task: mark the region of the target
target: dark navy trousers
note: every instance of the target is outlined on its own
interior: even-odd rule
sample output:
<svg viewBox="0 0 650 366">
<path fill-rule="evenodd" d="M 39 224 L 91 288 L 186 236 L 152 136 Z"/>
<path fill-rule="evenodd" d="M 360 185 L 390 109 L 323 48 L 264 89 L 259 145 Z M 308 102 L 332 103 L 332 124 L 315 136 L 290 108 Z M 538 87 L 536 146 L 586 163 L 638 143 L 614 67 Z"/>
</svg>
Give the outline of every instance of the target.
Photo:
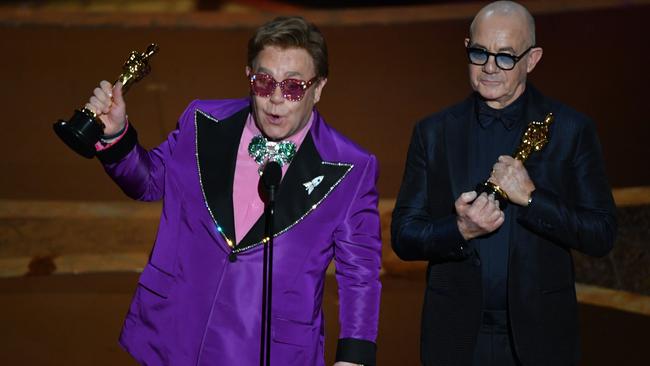
<svg viewBox="0 0 650 366">
<path fill-rule="evenodd" d="M 521 366 L 521 364 L 517 359 L 512 342 L 511 335 L 508 324 L 506 311 L 490 310 L 484 310 L 482 313 L 482 324 L 477 339 L 474 354 L 473 366 Z"/>
</svg>

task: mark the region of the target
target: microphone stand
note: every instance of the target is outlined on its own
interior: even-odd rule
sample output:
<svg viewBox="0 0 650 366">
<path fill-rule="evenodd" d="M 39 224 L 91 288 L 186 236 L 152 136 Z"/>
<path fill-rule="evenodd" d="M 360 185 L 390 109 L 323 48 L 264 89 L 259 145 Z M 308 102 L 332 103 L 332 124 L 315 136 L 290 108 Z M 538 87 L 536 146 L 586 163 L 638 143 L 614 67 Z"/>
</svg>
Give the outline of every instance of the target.
<svg viewBox="0 0 650 366">
<path fill-rule="evenodd" d="M 282 173 L 280 165 L 272 161 L 267 163 L 264 169 L 262 177 L 262 182 L 267 190 L 268 195 L 265 210 L 265 233 L 263 241 L 264 248 L 263 253 L 262 307 L 261 320 L 260 366 L 270 366 L 271 330 L 272 298 L 273 235 L 275 196 L 280 182 Z"/>
</svg>

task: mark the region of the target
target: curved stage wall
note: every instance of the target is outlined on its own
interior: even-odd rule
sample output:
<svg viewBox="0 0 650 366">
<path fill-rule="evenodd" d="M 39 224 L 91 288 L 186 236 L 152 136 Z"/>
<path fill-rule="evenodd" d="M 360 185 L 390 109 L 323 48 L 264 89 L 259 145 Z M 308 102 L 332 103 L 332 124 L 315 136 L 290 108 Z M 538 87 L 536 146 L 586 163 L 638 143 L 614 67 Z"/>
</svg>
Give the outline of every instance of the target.
<svg viewBox="0 0 650 366">
<path fill-rule="evenodd" d="M 155 231 L 161 206 L 130 202 L 105 175 L 99 163 L 76 156 L 55 137 L 51 125 L 59 118 L 69 118 L 75 108 L 83 105 L 100 79 L 115 79 L 127 54 L 155 40 L 162 48 L 152 61 L 153 73 L 130 91 L 127 101 L 130 120 L 136 125 L 142 142 L 151 148 L 163 140 L 186 105 L 194 98 L 228 98 L 244 96 L 248 92 L 244 72 L 246 43 L 255 26 L 274 14 L 119 14 L 10 11 L 0 7 L 1 103 L 4 119 L 4 137 L 0 152 L 0 297 L 9 331 L 1 343 L 10 364 L 103 365 L 129 364 L 127 354 L 117 349 L 115 339 L 138 276 L 130 272 L 145 264 Z M 545 48 L 544 58 L 530 79 L 544 92 L 595 118 L 611 182 L 614 188 L 641 187 L 618 194 L 620 231 L 615 250 L 604 259 L 594 260 L 575 254 L 585 366 L 618 364 L 623 354 L 628 364 L 642 364 L 647 358 L 644 349 L 650 311 L 650 238 L 650 171 L 644 158 L 650 154 L 650 127 L 646 110 L 650 77 L 645 69 L 650 51 L 643 26 L 650 16 L 650 1 L 633 1 L 598 0 L 582 11 L 563 2 L 530 2 L 538 25 L 538 43 Z M 386 365 L 417 365 L 419 315 L 422 293 L 422 263 L 401 263 L 389 249 L 390 210 L 400 182 L 410 132 L 416 120 L 459 100 L 469 93 L 463 39 L 478 3 L 450 6 L 429 6 L 363 11 L 306 12 L 305 16 L 320 25 L 330 45 L 331 75 L 319 108 L 330 123 L 376 154 L 381 164 L 380 193 L 384 241 L 382 319 L 380 323 L 379 360 Z M 331 277 L 326 286 L 325 313 L 328 320 L 328 364 L 332 361 L 336 334 L 336 290 Z M 112 228 L 111 236 L 96 234 L 105 228 Z M 39 345 L 39 352 L 32 352 L 34 343 Z"/>
<path fill-rule="evenodd" d="M 255 25 L 273 14 L 227 18 L 210 16 L 149 18 L 144 15 L 105 16 L 94 14 L 10 15 L 0 13 L 0 49 L 4 50 L 0 63 L 3 74 L 2 103 L 5 116 L 5 141 L 0 146 L 0 167 L 5 173 L 0 183 L 0 199 L 126 200 L 125 196 L 105 177 L 99 164 L 75 156 L 60 143 L 51 131 L 51 124 L 59 118 L 69 118 L 75 108 L 83 105 L 99 79 L 113 80 L 120 72 L 121 64 L 131 50 L 144 48 L 151 41 L 159 42 L 162 51 L 152 60 L 153 74 L 132 89 L 127 99 L 129 115 L 146 146 L 156 146 L 175 125 L 175 120 L 192 99 L 230 98 L 247 95 L 247 85 L 244 75 L 246 43 Z M 305 13 L 320 24 L 330 46 L 331 74 L 319 108 L 329 122 L 378 156 L 381 165 L 380 192 L 383 198 L 395 198 L 400 183 L 407 145 L 415 121 L 464 97 L 470 92 L 463 43 L 472 15 L 479 6 L 469 4 L 454 8 L 431 6 L 411 10 L 412 23 L 395 9 L 377 13 L 321 12 Z M 595 118 L 613 187 L 650 186 L 650 172 L 644 158 L 650 154 L 648 113 L 646 109 L 650 76 L 645 70 L 649 52 L 642 26 L 650 15 L 650 4 L 575 11 L 537 13 L 538 44 L 544 47 L 544 58 L 530 78 L 542 91 Z"/>
</svg>

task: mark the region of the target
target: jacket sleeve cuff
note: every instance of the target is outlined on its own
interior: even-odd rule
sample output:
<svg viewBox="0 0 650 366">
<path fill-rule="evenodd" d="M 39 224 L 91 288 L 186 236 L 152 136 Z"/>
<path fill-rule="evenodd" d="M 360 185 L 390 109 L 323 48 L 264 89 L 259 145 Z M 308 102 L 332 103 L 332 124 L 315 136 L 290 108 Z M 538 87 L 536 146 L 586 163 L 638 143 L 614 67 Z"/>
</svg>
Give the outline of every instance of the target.
<svg viewBox="0 0 650 366">
<path fill-rule="evenodd" d="M 449 259 L 461 259 L 471 255 L 471 249 L 469 248 L 469 244 L 463 237 L 458 227 L 457 220 L 455 214 L 443 219 L 439 226 L 441 231 L 440 236 L 442 239 L 440 244 L 443 249 L 440 254 Z"/>
<path fill-rule="evenodd" d="M 351 338 L 343 338 L 338 340 L 336 356 L 336 362 L 341 361 L 359 364 L 366 366 L 376 365 L 376 343 L 366 340 Z"/>
<path fill-rule="evenodd" d="M 529 205 L 520 209 L 520 213 L 518 216 L 518 221 L 530 228 L 534 228 L 538 230 L 547 230 L 553 227 L 553 217 L 557 215 L 554 206 L 554 202 L 555 198 L 553 193 L 541 188 L 536 188 L 531 195 L 531 201 Z"/>
<path fill-rule="evenodd" d="M 118 162 L 121 160 L 136 146 L 138 141 L 137 137 L 137 133 L 133 125 L 129 125 L 124 135 L 119 140 L 109 147 L 96 153 L 98 158 L 103 164 L 110 164 Z"/>
</svg>

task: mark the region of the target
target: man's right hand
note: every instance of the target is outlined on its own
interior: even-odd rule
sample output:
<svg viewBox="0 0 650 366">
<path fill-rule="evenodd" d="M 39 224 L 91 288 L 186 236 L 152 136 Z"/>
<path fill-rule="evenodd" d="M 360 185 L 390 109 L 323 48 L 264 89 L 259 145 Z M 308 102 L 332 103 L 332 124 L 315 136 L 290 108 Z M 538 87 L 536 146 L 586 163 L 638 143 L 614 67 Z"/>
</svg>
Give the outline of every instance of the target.
<svg viewBox="0 0 650 366">
<path fill-rule="evenodd" d="M 498 201 L 491 195 L 483 193 L 477 197 L 476 191 L 463 192 L 455 202 L 455 207 L 457 215 L 457 223 L 460 233 L 466 241 L 492 232 L 499 228 L 504 223 L 504 213 L 500 210 Z"/>
<path fill-rule="evenodd" d="M 119 132 L 124 126 L 126 122 L 126 106 L 122 94 L 122 83 L 118 82 L 114 86 L 106 80 L 102 80 L 98 88 L 94 88 L 93 95 L 85 107 L 95 113 L 104 125 L 103 135 L 108 136 L 113 135 Z"/>
</svg>

